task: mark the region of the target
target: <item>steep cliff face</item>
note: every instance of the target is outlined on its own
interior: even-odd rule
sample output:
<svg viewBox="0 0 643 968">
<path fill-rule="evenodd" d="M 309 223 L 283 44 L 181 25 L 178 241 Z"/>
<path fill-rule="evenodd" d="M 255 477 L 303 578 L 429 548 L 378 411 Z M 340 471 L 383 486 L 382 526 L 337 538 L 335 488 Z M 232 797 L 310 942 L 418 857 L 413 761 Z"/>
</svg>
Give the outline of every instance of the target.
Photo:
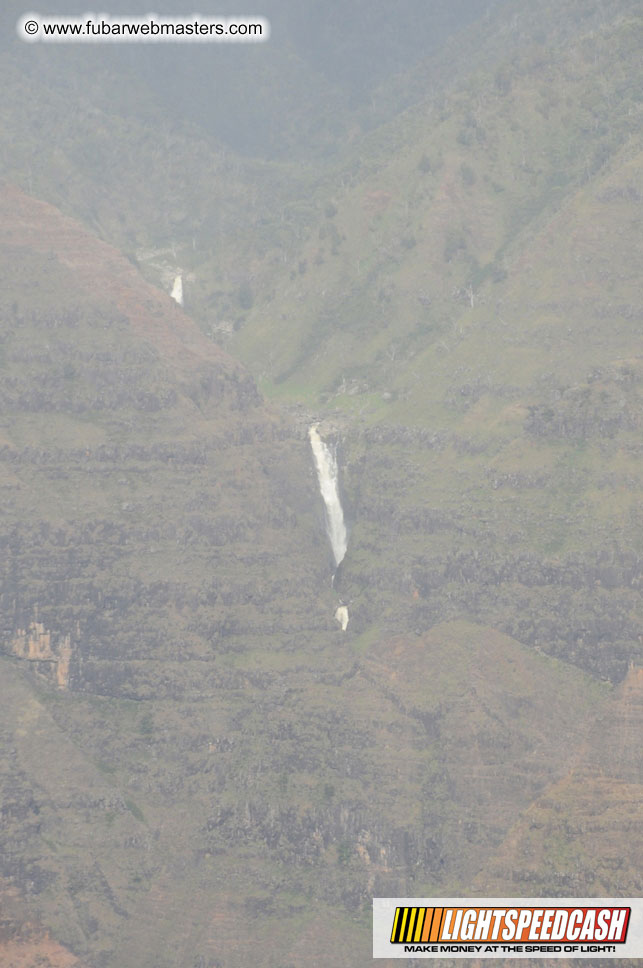
<svg viewBox="0 0 643 968">
<path fill-rule="evenodd" d="M 3 419 L 0 467 L 5 524 L 1 596 L 3 615 L 2 791 L 1 873 L 21 895 L 25 920 L 39 919 L 76 957 L 111 968 L 192 964 L 235 966 L 309 963 L 309 945 L 329 964 L 349 939 L 352 964 L 370 964 L 369 916 L 371 896 L 462 888 L 496 850 L 528 804 L 576 764 L 577 751 L 609 689 L 489 628 L 462 622 L 445 622 L 427 633 L 366 626 L 356 602 L 356 630 L 340 631 L 334 619 L 338 592 L 330 586 L 330 557 L 307 437 L 265 408 L 246 373 L 199 333 L 170 298 L 152 291 L 117 254 L 49 207 L 9 191 L 2 202 L 8 230 L 2 322 Z M 408 586 L 409 608 L 419 607 L 418 586 Z M 559 733 L 574 737 L 561 757 Z"/>
<path fill-rule="evenodd" d="M 165 963 L 144 928 L 127 929 L 154 884 L 164 885 L 167 856 L 183 886 L 152 906 L 165 926 L 159 937 L 180 937 L 188 908 L 184 894 L 195 865 L 214 865 L 207 844 L 210 818 L 251 796 L 246 787 L 264 788 L 254 774 L 263 770 L 257 749 L 267 710 L 284 705 L 289 673 L 336 643 L 325 541 L 307 440 L 265 408 L 249 375 L 202 334 L 169 298 L 145 283 L 123 257 L 51 207 L 9 188 L 0 197 L 4 233 L 1 320 L 1 429 L 3 677 L 3 823 L 1 872 L 19 893 L 27 920 L 38 917 L 78 953 L 123 965 Z M 216 906 L 214 886 L 231 871 L 228 861 L 210 879 L 198 917 L 205 926 Z M 3 956 L 14 955 L 12 938 L 3 938 Z M 287 769 L 280 753 L 278 775 Z"/>
<path fill-rule="evenodd" d="M 60 676 L 74 687 L 107 694 L 156 694 L 142 663 L 152 660 L 161 691 L 205 690 L 220 654 L 243 651 L 276 635 L 283 643 L 306 621 L 323 630 L 332 602 L 321 605 L 319 595 L 326 585 L 322 535 L 314 515 L 314 484 L 306 444 L 264 407 L 249 375 L 201 334 L 172 301 L 143 281 L 125 259 L 49 206 L 9 189 L 0 197 L 0 214 L 5 225 L 2 324 L 2 382 L 3 436 L 0 454 L 5 516 L 2 599 L 5 650 L 33 661 L 54 662 L 51 638 L 66 640 Z M 31 648 L 27 639 L 38 610 L 51 643 Z M 163 662 L 181 664 L 170 685 L 162 670 Z"/>
</svg>

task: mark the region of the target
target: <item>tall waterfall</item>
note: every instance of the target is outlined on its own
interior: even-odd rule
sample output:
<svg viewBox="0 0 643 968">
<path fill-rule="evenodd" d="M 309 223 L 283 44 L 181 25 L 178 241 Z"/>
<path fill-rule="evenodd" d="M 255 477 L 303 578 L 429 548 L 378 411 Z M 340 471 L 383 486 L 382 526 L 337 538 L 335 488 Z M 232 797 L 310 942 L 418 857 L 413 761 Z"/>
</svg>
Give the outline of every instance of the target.
<svg viewBox="0 0 643 968">
<path fill-rule="evenodd" d="M 312 425 L 309 430 L 309 437 L 316 467 L 320 491 L 325 505 L 326 528 L 332 551 L 336 569 L 345 556 L 347 548 L 347 534 L 338 487 L 338 469 L 336 457 L 333 449 L 322 440 L 317 429 L 317 425 Z"/>
</svg>

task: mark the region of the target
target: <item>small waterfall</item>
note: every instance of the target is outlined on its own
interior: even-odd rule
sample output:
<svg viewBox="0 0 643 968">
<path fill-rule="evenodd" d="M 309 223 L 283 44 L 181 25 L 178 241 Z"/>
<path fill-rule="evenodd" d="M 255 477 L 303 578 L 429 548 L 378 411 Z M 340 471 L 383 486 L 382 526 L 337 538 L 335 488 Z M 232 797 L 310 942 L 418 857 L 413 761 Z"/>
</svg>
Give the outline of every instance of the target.
<svg viewBox="0 0 643 968">
<path fill-rule="evenodd" d="M 342 631 L 346 631 L 348 624 L 349 620 L 348 609 L 346 605 L 340 604 L 337 608 L 335 613 L 335 617 L 336 621 L 340 624 Z"/>
<path fill-rule="evenodd" d="M 316 467 L 320 491 L 324 502 L 327 534 L 330 542 L 334 560 L 335 568 L 337 568 L 345 556 L 347 548 L 347 534 L 338 487 L 338 469 L 336 457 L 333 449 L 322 440 L 317 429 L 317 425 L 312 425 L 309 430 L 309 437 Z"/>
<path fill-rule="evenodd" d="M 178 305 L 183 306 L 184 302 L 183 295 L 183 285 L 182 274 L 177 274 L 174 280 L 173 287 L 170 295 Z"/>
</svg>

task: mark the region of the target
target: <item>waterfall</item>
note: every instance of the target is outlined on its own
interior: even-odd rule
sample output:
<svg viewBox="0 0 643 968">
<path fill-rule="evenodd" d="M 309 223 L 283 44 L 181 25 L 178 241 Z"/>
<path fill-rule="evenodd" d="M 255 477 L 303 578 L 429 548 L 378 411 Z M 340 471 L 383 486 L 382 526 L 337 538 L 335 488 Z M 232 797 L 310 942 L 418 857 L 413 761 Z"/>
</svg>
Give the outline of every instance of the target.
<svg viewBox="0 0 643 968">
<path fill-rule="evenodd" d="M 334 450 L 322 441 L 317 429 L 317 425 L 312 425 L 309 430 L 309 437 L 316 467 L 320 491 L 324 502 L 327 534 L 330 542 L 334 560 L 335 568 L 337 568 L 345 556 L 347 548 L 347 534 L 338 487 L 338 467 Z"/>
<path fill-rule="evenodd" d="M 183 296 L 183 287 L 182 274 L 176 275 L 171 293 L 171 298 L 175 300 L 182 307 L 184 303 Z"/>
<path fill-rule="evenodd" d="M 348 609 L 346 605 L 340 604 L 337 608 L 335 613 L 335 617 L 336 621 L 340 624 L 342 631 L 346 631 L 348 624 L 349 620 Z"/>
</svg>

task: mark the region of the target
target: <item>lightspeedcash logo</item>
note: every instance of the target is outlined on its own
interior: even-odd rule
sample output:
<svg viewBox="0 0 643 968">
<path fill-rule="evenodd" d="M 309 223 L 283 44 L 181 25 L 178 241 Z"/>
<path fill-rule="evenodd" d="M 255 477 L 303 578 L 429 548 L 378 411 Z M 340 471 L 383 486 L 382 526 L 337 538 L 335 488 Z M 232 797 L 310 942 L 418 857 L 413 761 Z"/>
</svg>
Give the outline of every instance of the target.
<svg viewBox="0 0 643 968">
<path fill-rule="evenodd" d="M 643 956 L 643 901 L 639 899 L 481 899 L 381 899 L 374 899 L 374 918 L 373 927 L 374 957 L 550 957 L 608 957 L 631 958 Z"/>
</svg>

